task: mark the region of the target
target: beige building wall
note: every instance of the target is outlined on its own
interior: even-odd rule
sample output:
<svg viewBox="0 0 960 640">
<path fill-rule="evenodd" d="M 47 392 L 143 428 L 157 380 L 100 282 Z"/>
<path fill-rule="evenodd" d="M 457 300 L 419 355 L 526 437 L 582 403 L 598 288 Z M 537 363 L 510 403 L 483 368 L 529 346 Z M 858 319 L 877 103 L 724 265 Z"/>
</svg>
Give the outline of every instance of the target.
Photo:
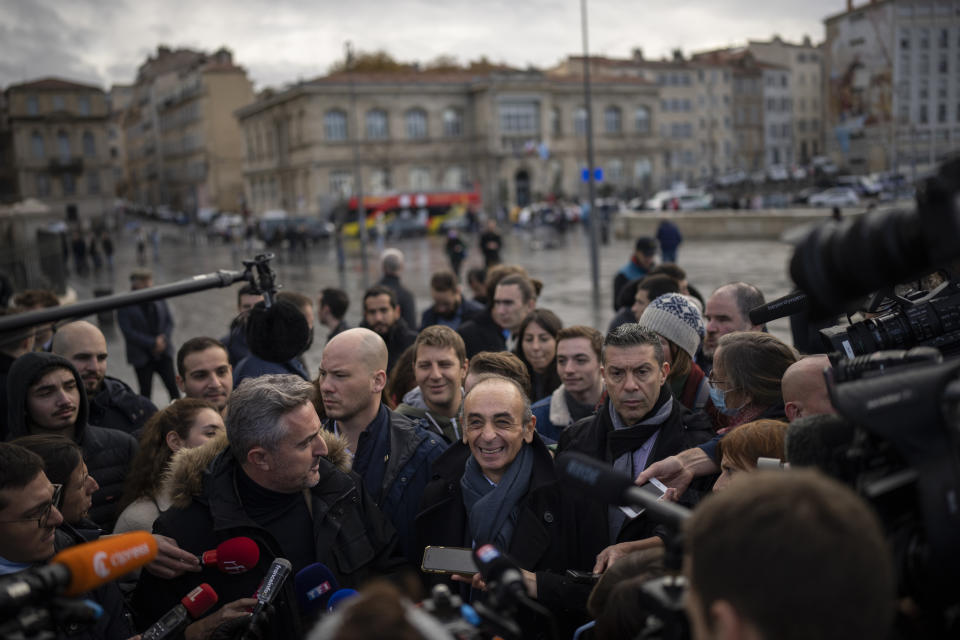
<svg viewBox="0 0 960 640">
<path fill-rule="evenodd" d="M 379 76 L 359 75 L 351 81 L 347 76 L 332 76 L 269 95 L 236 113 L 244 132 L 246 155 L 244 172 L 248 202 L 255 213 L 281 208 L 290 211 L 326 212 L 338 201 L 354 193 L 354 154 L 358 153 L 363 193 L 374 196 L 389 192 L 478 189 L 488 207 L 509 206 L 551 193 L 579 197 L 583 188 L 579 173 L 586 164 L 585 136 L 582 132 L 582 86 L 575 78 L 551 79 L 540 74 L 494 75 L 489 76 L 414 74 Z M 618 192 L 636 187 L 638 166 L 640 182 L 653 180 L 659 151 L 651 141 L 657 117 L 656 89 L 642 82 L 597 82 L 593 96 L 597 165 L 605 168 L 608 187 Z M 642 107 L 647 115 L 645 131 L 635 131 L 636 110 Z M 387 131 L 376 131 L 383 117 Z"/>
<path fill-rule="evenodd" d="M 114 195 L 114 183 L 110 160 L 108 134 L 108 107 L 105 93 L 98 88 L 56 79 L 45 79 L 9 87 L 6 91 L 9 119 L 20 198 L 35 198 L 50 206 L 53 211 L 66 216 L 68 206 L 77 208 L 78 221 L 88 224 L 109 212 Z"/>
<path fill-rule="evenodd" d="M 769 41 L 749 41 L 747 48 L 759 61 L 790 68 L 790 93 L 792 104 L 792 123 L 794 155 L 798 163 L 805 164 L 823 151 L 823 69 L 822 44 L 814 46 L 808 37 L 800 44 L 784 41 L 776 35 Z"/>
</svg>

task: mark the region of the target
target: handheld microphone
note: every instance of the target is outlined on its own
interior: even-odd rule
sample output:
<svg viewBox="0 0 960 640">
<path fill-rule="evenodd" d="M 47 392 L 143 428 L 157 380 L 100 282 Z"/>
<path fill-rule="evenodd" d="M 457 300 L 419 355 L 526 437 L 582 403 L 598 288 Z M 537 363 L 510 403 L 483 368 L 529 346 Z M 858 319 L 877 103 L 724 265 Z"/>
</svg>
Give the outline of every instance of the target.
<svg viewBox="0 0 960 640">
<path fill-rule="evenodd" d="M 150 533 L 143 531 L 136 531 L 70 547 L 53 557 L 48 564 L 19 573 L 0 585 L 0 616 L 15 611 L 37 600 L 53 595 L 77 596 L 116 579 L 151 562 L 157 555 L 156 541 Z"/>
<path fill-rule="evenodd" d="M 513 561 L 503 554 L 492 544 L 485 544 L 475 549 L 473 553 L 475 562 L 482 578 L 497 594 L 509 594 L 515 598 L 523 599 L 527 595 L 521 570 Z"/>
<path fill-rule="evenodd" d="M 340 589 L 331 594 L 327 602 L 327 611 L 330 612 L 335 611 L 347 601 L 360 594 L 355 589 L 347 588 Z"/>
<path fill-rule="evenodd" d="M 288 559 L 278 557 L 273 560 L 263 580 L 254 595 L 258 601 L 253 609 L 246 631 L 243 636 L 245 638 L 253 633 L 260 617 L 264 615 L 264 610 L 275 600 L 292 570 L 292 565 Z"/>
<path fill-rule="evenodd" d="M 201 564 L 205 566 L 215 565 L 221 572 L 229 574 L 241 574 L 256 566 L 259 560 L 260 552 L 259 547 L 255 541 L 248 537 L 233 537 L 219 544 L 216 549 L 205 551 L 200 558 Z"/>
<path fill-rule="evenodd" d="M 176 636 L 195 620 L 203 616 L 218 600 L 216 592 L 207 583 L 202 583 L 181 599 L 180 604 L 176 605 L 143 633 L 140 640 L 159 640 Z"/>
<path fill-rule="evenodd" d="M 297 572 L 294 578 L 299 607 L 302 614 L 309 615 L 326 610 L 329 600 L 338 589 L 338 583 L 331 570 L 322 563 L 314 563 Z"/>
<path fill-rule="evenodd" d="M 593 499 L 616 505 L 635 505 L 647 509 L 658 521 L 676 528 L 690 515 L 690 510 L 671 502 L 659 500 L 651 494 L 634 485 L 633 480 L 630 476 L 616 472 L 603 462 L 580 453 L 572 452 L 564 452 L 557 459 L 558 471 L 562 480 L 588 494 Z"/>
<path fill-rule="evenodd" d="M 808 309 L 808 295 L 801 291 L 796 290 L 771 302 L 753 308 L 748 312 L 750 322 L 755 325 L 761 325 L 774 320 L 799 313 Z"/>
</svg>

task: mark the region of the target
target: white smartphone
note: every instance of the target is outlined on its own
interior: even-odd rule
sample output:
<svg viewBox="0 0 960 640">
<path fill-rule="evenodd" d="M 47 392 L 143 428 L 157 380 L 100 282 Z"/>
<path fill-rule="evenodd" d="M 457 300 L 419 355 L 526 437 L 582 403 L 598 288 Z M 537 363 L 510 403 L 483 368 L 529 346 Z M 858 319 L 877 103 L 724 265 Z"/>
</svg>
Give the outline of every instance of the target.
<svg viewBox="0 0 960 640">
<path fill-rule="evenodd" d="M 425 573 L 471 575 L 478 572 L 473 556 L 473 550 L 468 548 L 435 546 L 427 546 L 424 550 L 421 568 Z"/>
</svg>

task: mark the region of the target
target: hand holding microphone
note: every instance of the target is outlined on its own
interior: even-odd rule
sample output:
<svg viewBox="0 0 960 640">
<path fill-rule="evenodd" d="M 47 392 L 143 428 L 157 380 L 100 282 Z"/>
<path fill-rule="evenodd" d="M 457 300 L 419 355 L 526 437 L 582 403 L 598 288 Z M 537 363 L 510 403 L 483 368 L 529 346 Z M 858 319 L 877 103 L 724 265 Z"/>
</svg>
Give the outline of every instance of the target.
<svg viewBox="0 0 960 640">
<path fill-rule="evenodd" d="M 203 583 L 191 591 L 175 606 L 142 634 L 142 640 L 160 640 L 177 636 L 193 621 L 203 616 L 219 600 L 216 593 L 208 584 Z"/>
</svg>

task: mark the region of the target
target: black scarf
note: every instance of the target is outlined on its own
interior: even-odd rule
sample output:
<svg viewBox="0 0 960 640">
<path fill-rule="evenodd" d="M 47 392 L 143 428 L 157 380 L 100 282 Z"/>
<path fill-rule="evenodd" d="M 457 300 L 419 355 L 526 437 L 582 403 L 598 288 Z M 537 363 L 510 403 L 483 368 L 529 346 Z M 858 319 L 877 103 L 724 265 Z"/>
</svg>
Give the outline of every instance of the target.
<svg viewBox="0 0 960 640">
<path fill-rule="evenodd" d="M 635 425 L 622 429 L 613 429 L 607 435 L 607 446 L 610 453 L 610 459 L 615 460 L 625 453 L 632 452 L 643 446 L 661 427 L 667 416 L 660 420 L 652 420 L 672 398 L 668 385 L 662 385 L 658 398 L 651 410 Z M 615 411 L 611 401 L 611 410 Z"/>
</svg>

